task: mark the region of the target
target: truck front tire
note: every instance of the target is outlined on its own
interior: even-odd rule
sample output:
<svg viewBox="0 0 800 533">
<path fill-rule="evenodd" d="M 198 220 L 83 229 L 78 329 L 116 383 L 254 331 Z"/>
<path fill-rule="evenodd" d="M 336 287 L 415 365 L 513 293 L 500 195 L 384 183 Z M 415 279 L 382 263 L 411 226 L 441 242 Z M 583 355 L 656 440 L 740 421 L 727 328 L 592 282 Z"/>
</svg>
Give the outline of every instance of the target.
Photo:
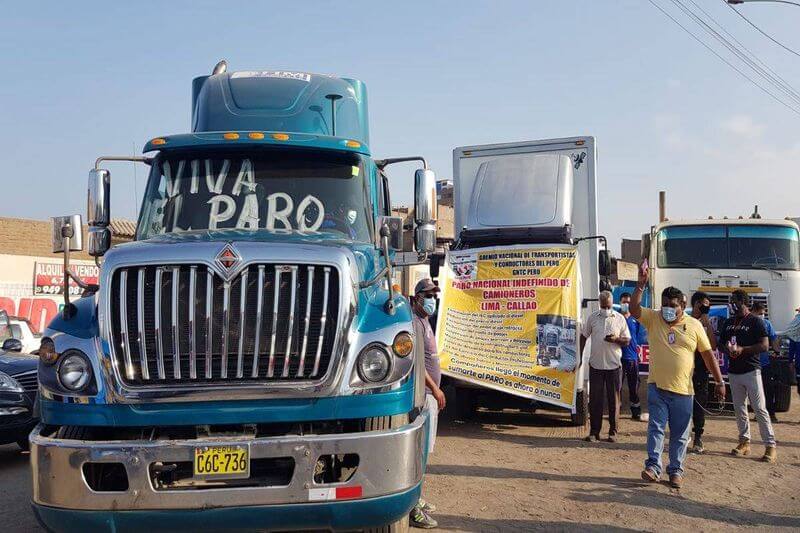
<svg viewBox="0 0 800 533">
<path fill-rule="evenodd" d="M 579 390 L 576 395 L 576 412 L 571 414 L 571 421 L 574 426 L 583 426 L 587 423 L 588 417 L 588 395 L 586 389 L 582 390 Z"/>
</svg>

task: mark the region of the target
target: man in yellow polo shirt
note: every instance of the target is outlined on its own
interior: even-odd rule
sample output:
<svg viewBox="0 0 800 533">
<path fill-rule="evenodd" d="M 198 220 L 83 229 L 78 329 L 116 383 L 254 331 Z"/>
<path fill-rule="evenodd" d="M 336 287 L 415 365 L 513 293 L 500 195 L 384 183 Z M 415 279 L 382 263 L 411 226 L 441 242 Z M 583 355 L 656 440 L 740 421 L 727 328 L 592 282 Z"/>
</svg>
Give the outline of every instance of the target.
<svg viewBox="0 0 800 533">
<path fill-rule="evenodd" d="M 668 474 L 670 485 L 674 488 L 680 488 L 683 480 L 683 463 L 685 458 L 693 409 L 694 392 L 692 380 L 695 350 L 700 353 L 706 366 L 715 380 L 719 397 L 724 398 L 725 388 L 717 360 L 714 356 L 704 328 L 698 320 L 684 313 L 682 292 L 674 287 L 668 287 L 661 293 L 661 309 L 658 311 L 641 307 L 641 297 L 649 275 L 646 265 L 641 265 L 637 287 L 632 296 L 629 311 L 647 329 L 649 344 L 648 406 L 649 416 L 647 444 L 648 457 L 641 478 L 652 483 L 660 480 L 665 430 L 668 424 L 670 433 Z"/>
</svg>

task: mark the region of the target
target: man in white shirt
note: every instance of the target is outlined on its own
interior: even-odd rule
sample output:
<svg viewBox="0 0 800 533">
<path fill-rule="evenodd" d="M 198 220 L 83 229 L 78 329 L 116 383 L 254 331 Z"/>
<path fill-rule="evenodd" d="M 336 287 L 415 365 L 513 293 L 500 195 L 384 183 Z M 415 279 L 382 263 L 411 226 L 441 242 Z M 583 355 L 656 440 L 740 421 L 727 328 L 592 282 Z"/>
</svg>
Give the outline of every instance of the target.
<svg viewBox="0 0 800 533">
<path fill-rule="evenodd" d="M 628 345 L 631 337 L 625 316 L 613 310 L 613 295 L 608 291 L 602 291 L 599 297 L 600 309 L 590 315 L 583 327 L 581 338 L 581 354 L 584 348 L 587 338 L 591 338 L 589 362 L 590 371 L 589 388 L 590 434 L 584 439 L 589 442 L 600 440 L 604 403 L 608 403 L 609 423 L 608 442 L 617 442 L 617 425 L 622 377 L 622 367 L 621 362 L 622 348 Z"/>
</svg>

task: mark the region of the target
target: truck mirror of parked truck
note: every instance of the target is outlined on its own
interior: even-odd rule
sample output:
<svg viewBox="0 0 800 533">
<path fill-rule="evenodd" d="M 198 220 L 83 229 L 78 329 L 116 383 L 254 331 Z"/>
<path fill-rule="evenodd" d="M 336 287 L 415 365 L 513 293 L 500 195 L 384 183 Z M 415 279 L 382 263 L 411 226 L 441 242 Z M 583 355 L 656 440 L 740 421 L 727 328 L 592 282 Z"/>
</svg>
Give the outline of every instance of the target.
<svg viewBox="0 0 800 533">
<path fill-rule="evenodd" d="M 600 250 L 598 253 L 598 268 L 600 277 L 610 276 L 611 272 L 611 262 L 610 255 L 608 250 Z"/>
<path fill-rule="evenodd" d="M 4 341 L 2 345 L 2 350 L 8 352 L 22 352 L 23 346 L 21 340 L 14 338 L 9 338 Z"/>
<path fill-rule="evenodd" d="M 88 244 L 87 251 L 90 256 L 95 257 L 102 257 L 111 248 L 111 233 L 109 228 L 105 227 L 90 227 L 88 231 Z"/>
<path fill-rule="evenodd" d="M 97 227 L 105 227 L 109 225 L 110 221 L 110 171 L 103 169 L 94 169 L 89 172 L 88 187 L 87 222 L 90 226 Z"/>
<path fill-rule="evenodd" d="M 415 174 L 415 195 L 414 216 L 416 225 L 415 234 L 415 247 L 418 252 L 429 253 L 435 251 L 436 241 L 436 228 L 437 208 L 436 185 L 435 173 L 428 169 L 418 169 Z"/>
<path fill-rule="evenodd" d="M 63 253 L 67 244 L 67 239 L 64 237 L 69 237 L 68 242 L 69 251 L 83 251 L 83 245 L 82 241 L 83 233 L 83 228 L 81 215 L 71 215 L 67 216 L 52 217 L 53 232 L 52 235 L 52 253 Z"/>
</svg>

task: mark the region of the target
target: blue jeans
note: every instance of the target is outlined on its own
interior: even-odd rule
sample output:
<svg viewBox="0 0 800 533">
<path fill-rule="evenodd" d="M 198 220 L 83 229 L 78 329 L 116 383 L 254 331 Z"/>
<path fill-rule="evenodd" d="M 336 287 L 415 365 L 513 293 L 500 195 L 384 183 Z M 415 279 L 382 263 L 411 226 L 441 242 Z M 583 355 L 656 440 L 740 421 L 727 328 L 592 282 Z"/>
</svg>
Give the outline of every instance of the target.
<svg viewBox="0 0 800 533">
<path fill-rule="evenodd" d="M 670 430 L 668 475 L 683 475 L 683 463 L 686 455 L 693 404 L 693 396 L 678 394 L 658 388 L 651 382 L 648 386 L 648 402 L 649 418 L 647 442 L 648 457 L 645 463 L 645 468 L 650 468 L 660 477 L 662 470 L 662 455 L 664 447 L 665 430 L 668 424 Z"/>
</svg>

